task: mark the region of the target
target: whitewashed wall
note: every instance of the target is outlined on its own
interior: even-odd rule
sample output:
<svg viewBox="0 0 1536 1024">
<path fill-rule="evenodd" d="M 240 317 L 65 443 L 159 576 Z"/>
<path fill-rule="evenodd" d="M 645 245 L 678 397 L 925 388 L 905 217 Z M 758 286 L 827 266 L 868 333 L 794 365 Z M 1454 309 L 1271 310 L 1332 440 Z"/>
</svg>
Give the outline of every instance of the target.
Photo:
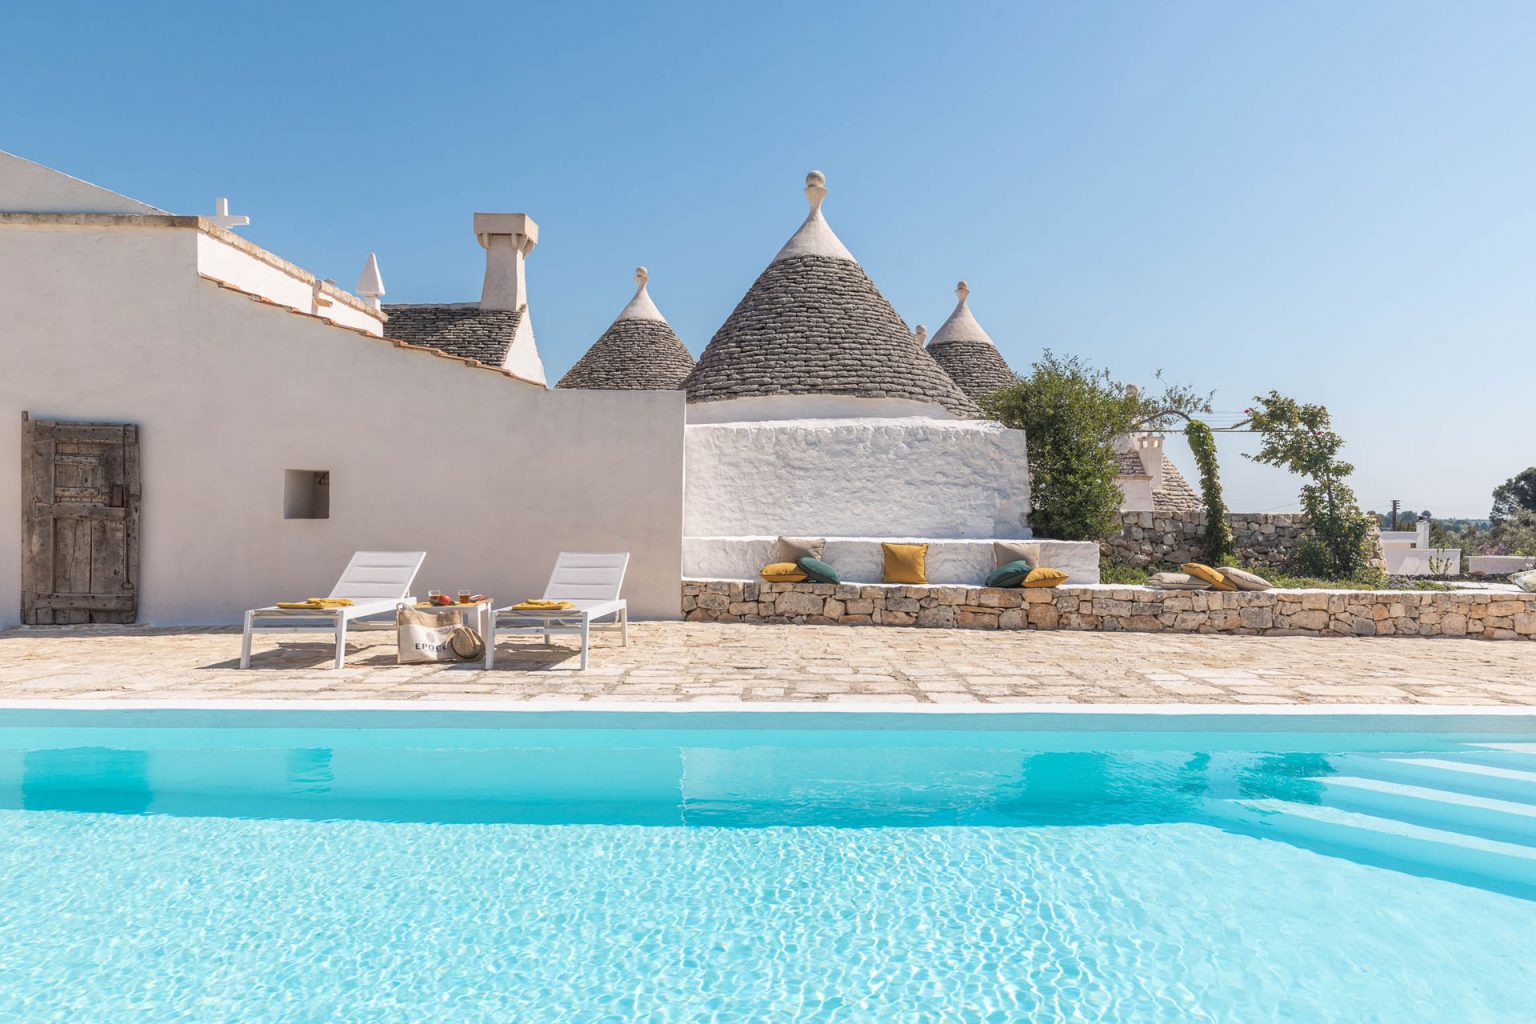
<svg viewBox="0 0 1536 1024">
<path fill-rule="evenodd" d="M 198 231 L 189 228 L 48 226 L 0 222 L 0 626 L 18 621 L 20 569 L 20 416 L 133 422 L 142 425 L 141 621 L 165 624 L 232 623 L 247 606 L 327 592 L 353 549 L 427 549 L 417 589 L 472 587 L 509 601 L 539 593 L 558 550 L 629 550 L 633 556 L 626 592 L 638 616 L 676 617 L 681 559 L 684 407 L 681 393 L 551 392 L 463 362 L 412 351 L 242 296 L 198 278 Z M 284 469 L 331 471 L 331 516 L 325 520 L 282 519 Z"/>
<path fill-rule="evenodd" d="M 375 335 L 384 333 L 382 315 L 349 302 L 333 292 L 321 294 L 331 304 L 317 308 L 314 304 L 314 277 L 281 259 L 264 259 L 247 250 L 236 236 L 218 237 L 199 231 L 194 233 L 198 273 L 215 279 L 304 313 L 315 313 L 342 325 L 354 327 Z"/>
<path fill-rule="evenodd" d="M 883 419 L 827 419 L 750 423 L 690 424 L 687 428 L 687 476 L 684 530 L 690 536 L 795 535 L 869 537 L 977 538 L 1022 536 L 1030 502 L 1025 434 L 993 423 L 908 417 Z"/>
</svg>

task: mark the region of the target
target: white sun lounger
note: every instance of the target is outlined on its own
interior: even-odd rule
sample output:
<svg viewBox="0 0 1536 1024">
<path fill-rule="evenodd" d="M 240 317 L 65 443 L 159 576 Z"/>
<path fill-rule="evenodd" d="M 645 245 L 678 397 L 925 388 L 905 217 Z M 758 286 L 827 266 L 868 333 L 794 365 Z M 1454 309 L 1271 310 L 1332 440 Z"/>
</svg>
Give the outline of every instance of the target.
<svg viewBox="0 0 1536 1024">
<path fill-rule="evenodd" d="M 616 628 L 621 631 L 622 643 L 627 646 L 627 602 L 619 596 L 629 557 L 628 553 L 592 554 L 561 552 L 543 594 L 543 600 L 572 602 L 572 609 L 545 611 L 520 611 L 508 606 L 496 609 L 489 618 L 489 633 L 486 639 L 485 667 L 493 667 L 497 633 L 542 634 L 547 645 L 554 634 L 580 635 L 580 670 L 587 669 L 590 633 L 593 628 Z M 596 620 L 614 617 L 614 622 L 595 625 Z"/>
<path fill-rule="evenodd" d="M 343 668 L 347 626 L 350 621 L 385 614 L 394 615 L 398 604 L 414 602 L 410 592 L 426 552 L 382 552 L 360 551 L 355 553 L 328 597 L 351 599 L 353 605 L 328 609 L 286 609 L 269 606 L 245 612 L 240 667 L 249 668 L 253 632 L 333 630 L 335 639 L 335 668 Z"/>
</svg>

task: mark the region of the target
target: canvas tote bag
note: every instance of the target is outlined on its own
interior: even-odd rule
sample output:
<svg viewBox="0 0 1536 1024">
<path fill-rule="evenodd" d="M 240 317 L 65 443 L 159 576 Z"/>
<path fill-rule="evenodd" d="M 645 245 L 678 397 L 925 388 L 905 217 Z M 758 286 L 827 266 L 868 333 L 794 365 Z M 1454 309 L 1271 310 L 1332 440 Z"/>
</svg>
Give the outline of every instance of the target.
<svg viewBox="0 0 1536 1024">
<path fill-rule="evenodd" d="M 440 612 L 411 608 L 401 604 L 397 609 L 398 664 L 414 664 L 457 661 L 458 657 L 453 650 L 452 639 L 455 632 L 464 628 L 460 623 L 459 613 L 451 610 Z"/>
</svg>

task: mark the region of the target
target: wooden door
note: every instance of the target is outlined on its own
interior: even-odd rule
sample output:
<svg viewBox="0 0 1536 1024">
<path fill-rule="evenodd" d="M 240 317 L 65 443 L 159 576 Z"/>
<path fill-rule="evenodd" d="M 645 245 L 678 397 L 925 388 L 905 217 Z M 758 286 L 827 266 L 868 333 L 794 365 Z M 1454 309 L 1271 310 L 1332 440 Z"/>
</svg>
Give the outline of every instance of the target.
<svg viewBox="0 0 1536 1024">
<path fill-rule="evenodd" d="M 136 425 L 32 420 L 23 412 L 22 494 L 23 504 L 22 622 L 29 624 L 130 623 L 136 620 L 139 553 L 140 472 L 138 429 Z"/>
</svg>

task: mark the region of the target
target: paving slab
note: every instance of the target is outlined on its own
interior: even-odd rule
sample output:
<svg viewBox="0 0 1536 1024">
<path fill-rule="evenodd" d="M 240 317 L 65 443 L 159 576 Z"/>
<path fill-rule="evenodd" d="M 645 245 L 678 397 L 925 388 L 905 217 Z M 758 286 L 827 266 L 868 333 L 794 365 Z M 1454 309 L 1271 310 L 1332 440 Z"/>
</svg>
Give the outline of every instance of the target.
<svg viewBox="0 0 1536 1024">
<path fill-rule="evenodd" d="M 574 644 L 515 640 L 498 648 L 497 667 L 488 673 L 476 665 L 398 666 L 391 631 L 361 633 L 349 643 L 346 669 L 330 670 L 331 647 L 313 638 L 259 636 L 251 670 L 238 670 L 239 632 L 229 628 L 73 627 L 18 628 L 0 632 L 0 699 L 367 700 L 431 703 L 472 697 L 521 704 L 598 701 L 703 703 L 806 702 L 855 706 L 880 703 L 975 704 L 1061 703 L 1506 705 L 1536 707 L 1536 644 L 1507 644 L 1467 639 L 1266 637 L 1209 635 L 851 628 L 834 626 L 654 622 L 633 624 L 628 648 L 607 634 L 594 638 L 591 669 L 578 673 Z"/>
</svg>

